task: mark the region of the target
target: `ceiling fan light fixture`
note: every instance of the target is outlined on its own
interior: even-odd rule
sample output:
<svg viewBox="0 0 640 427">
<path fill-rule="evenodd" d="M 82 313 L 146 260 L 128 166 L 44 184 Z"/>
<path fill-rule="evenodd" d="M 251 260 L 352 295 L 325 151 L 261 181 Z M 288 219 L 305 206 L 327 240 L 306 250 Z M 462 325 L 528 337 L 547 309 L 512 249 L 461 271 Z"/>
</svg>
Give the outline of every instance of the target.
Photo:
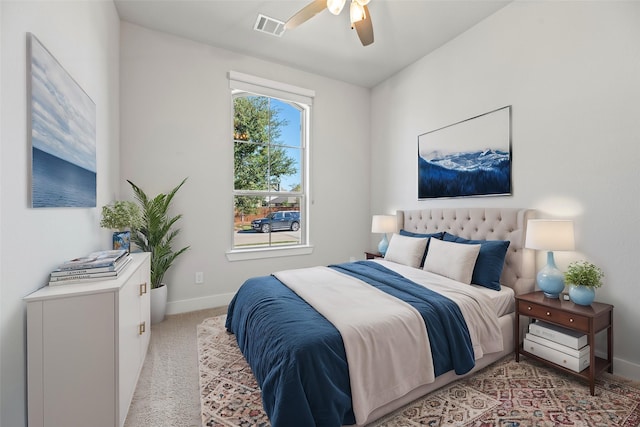
<svg viewBox="0 0 640 427">
<path fill-rule="evenodd" d="M 343 9 L 346 2 L 346 0 L 327 0 L 327 8 L 331 13 L 335 15 L 339 15 L 342 10 Z"/>
<path fill-rule="evenodd" d="M 357 22 L 364 20 L 366 18 L 366 14 L 364 8 L 358 1 L 354 0 L 352 0 L 350 7 L 350 19 L 352 26 Z"/>
<path fill-rule="evenodd" d="M 365 46 L 371 45 L 374 41 L 373 29 L 371 15 L 367 5 L 370 0 L 351 0 L 350 13 L 351 28 L 355 30 L 362 45 Z M 339 15 L 345 5 L 346 0 L 311 0 L 311 2 L 301 9 L 288 19 L 284 25 L 284 29 L 289 30 L 297 27 L 312 18 L 319 13 L 327 9 L 334 15 Z"/>
</svg>

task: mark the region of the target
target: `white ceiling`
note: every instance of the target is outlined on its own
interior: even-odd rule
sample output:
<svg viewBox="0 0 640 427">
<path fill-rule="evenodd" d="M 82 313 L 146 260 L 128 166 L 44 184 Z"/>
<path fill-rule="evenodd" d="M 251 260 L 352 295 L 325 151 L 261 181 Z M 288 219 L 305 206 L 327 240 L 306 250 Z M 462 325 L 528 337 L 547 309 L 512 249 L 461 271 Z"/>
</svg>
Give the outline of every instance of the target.
<svg viewBox="0 0 640 427">
<path fill-rule="evenodd" d="M 364 48 L 349 23 L 348 2 L 340 15 L 335 16 L 325 10 L 297 28 L 288 31 L 280 38 L 252 30 L 259 14 L 285 21 L 312 0 L 114 0 L 121 19 L 147 28 L 172 34 L 207 44 L 275 62 L 366 87 L 374 86 L 457 36 L 506 5 L 512 0 L 372 0 L 368 5 L 373 23 L 375 42 Z"/>
</svg>

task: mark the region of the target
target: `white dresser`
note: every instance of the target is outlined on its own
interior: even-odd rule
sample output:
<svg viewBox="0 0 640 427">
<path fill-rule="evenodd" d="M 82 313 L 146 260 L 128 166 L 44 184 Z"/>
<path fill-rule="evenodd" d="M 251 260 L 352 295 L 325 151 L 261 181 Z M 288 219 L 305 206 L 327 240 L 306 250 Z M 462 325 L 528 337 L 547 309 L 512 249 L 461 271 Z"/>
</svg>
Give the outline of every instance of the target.
<svg viewBox="0 0 640 427">
<path fill-rule="evenodd" d="M 148 347 L 150 336 L 150 258 L 148 253 L 130 254 L 133 259 L 117 279 L 42 288 L 26 297 L 27 311 L 28 423 L 30 427 L 119 427 L 123 426 Z"/>
</svg>

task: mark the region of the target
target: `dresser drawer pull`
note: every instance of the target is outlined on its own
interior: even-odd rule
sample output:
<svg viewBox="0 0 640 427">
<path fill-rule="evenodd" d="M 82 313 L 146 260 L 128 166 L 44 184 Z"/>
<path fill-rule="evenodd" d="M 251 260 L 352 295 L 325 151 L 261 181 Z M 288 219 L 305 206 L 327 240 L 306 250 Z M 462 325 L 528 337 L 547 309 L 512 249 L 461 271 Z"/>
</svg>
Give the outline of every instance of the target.
<svg viewBox="0 0 640 427">
<path fill-rule="evenodd" d="M 141 296 L 147 293 L 147 284 L 146 282 L 139 285 L 140 287 L 140 296 Z"/>
<path fill-rule="evenodd" d="M 146 329 L 146 322 L 142 322 L 139 326 L 139 335 L 143 335 L 145 333 Z"/>
<path fill-rule="evenodd" d="M 529 306 L 528 305 L 527 310 L 532 310 L 532 308 L 533 307 Z"/>
<path fill-rule="evenodd" d="M 551 314 L 551 313 L 547 311 L 546 314 L 548 316 L 552 315 Z"/>
<path fill-rule="evenodd" d="M 570 323 L 573 323 L 574 321 L 573 317 L 572 319 L 571 317 L 569 320 Z"/>
</svg>

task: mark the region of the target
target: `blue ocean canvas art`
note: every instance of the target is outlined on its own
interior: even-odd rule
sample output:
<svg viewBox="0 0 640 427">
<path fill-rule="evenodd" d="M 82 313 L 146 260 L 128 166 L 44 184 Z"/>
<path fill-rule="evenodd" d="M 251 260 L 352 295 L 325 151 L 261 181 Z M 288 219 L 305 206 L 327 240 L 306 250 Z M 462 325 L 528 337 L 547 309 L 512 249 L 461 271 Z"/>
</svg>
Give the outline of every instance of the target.
<svg viewBox="0 0 640 427">
<path fill-rule="evenodd" d="M 423 134 L 418 137 L 418 199 L 471 196 L 506 195 L 511 194 L 511 107 L 509 106 Z"/>
<path fill-rule="evenodd" d="M 96 107 L 92 100 L 38 40 L 35 36 L 29 33 L 30 65 L 30 109 L 32 164 L 32 207 L 96 207 Z"/>
</svg>

